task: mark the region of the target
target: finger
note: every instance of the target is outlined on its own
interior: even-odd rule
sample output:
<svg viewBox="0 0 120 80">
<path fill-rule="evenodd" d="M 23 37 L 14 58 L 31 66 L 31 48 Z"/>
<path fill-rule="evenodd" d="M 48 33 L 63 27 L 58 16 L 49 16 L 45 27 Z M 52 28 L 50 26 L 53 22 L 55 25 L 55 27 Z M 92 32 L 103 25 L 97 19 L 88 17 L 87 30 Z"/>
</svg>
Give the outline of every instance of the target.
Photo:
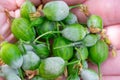
<svg viewBox="0 0 120 80">
<path fill-rule="evenodd" d="M 41 4 L 41 0 L 31 0 L 31 2 L 32 2 L 37 6 Z"/>
<path fill-rule="evenodd" d="M 41 0 L 31 0 L 32 3 L 36 6 L 40 5 L 41 4 Z M 20 9 L 20 6 L 26 1 L 24 0 L 16 0 L 17 5 Z"/>
<path fill-rule="evenodd" d="M 87 18 L 83 12 L 81 12 L 79 8 L 75 8 L 70 11 L 75 14 L 77 17 L 79 22 L 82 23 L 86 23 L 87 19 Z"/>
<path fill-rule="evenodd" d="M 0 80 L 6 80 L 4 78 L 0 76 Z"/>
<path fill-rule="evenodd" d="M 24 2 L 26 0 L 14 0 L 16 1 L 16 5 L 20 8 L 20 7 Z"/>
<path fill-rule="evenodd" d="M 120 23 L 120 11 L 117 9 L 120 9 L 120 5 L 119 7 L 120 0 L 96 0 L 98 1 L 94 0 L 88 0 L 83 4 L 87 5 L 88 9 L 91 14 L 95 14 L 101 16 L 103 20 L 104 24 L 104 26 L 106 26 Z M 83 16 L 83 12 L 82 14 L 79 9 L 74 9 L 73 11 L 77 16 L 79 21 L 82 22 L 86 23 L 86 18 L 84 14 Z"/>
<path fill-rule="evenodd" d="M 15 10 L 22 5 L 25 0 L 1 0 L 0 3 L 0 5 L 4 7 L 4 9 L 11 10 Z M 40 3 L 41 5 L 41 0 L 31 0 L 31 2 L 33 2 L 37 7 Z"/>
<path fill-rule="evenodd" d="M 13 36 L 15 35 L 11 34 L 6 38 L 6 41 L 8 41 L 12 43 L 16 42 L 18 40 Z"/>
<path fill-rule="evenodd" d="M 4 13 L 4 9 L 1 13 L 0 11 L 0 17 L 1 15 L 0 22 L 0 35 L 2 35 L 3 39 L 4 39 L 11 42 L 15 41 L 13 37 L 14 36 L 11 36 L 10 22 L 5 12 Z M 12 17 L 15 17 L 15 15 L 13 11 L 11 11 L 9 12 Z"/>
<path fill-rule="evenodd" d="M 64 1 L 69 5 L 74 5 L 82 3 L 86 1 L 87 0 L 62 0 Z M 50 1 L 54 1 L 52 0 L 42 0 L 43 5 L 44 4 Z"/>
<path fill-rule="evenodd" d="M 119 42 L 120 38 L 118 37 L 120 35 L 120 25 L 114 25 L 114 26 L 110 26 L 106 28 L 107 29 L 107 34 L 113 45 L 114 45 L 117 49 L 120 49 L 120 42 Z M 73 13 L 75 13 L 77 16 L 80 23 L 86 23 L 87 18 L 85 16 L 82 12 L 80 12 L 80 10 L 77 8 L 72 10 Z M 112 21 L 109 21 L 109 22 L 112 22 Z M 114 21 L 116 21 L 115 19 Z M 105 21 L 105 20 L 102 20 Z M 106 23 L 106 22 L 103 22 Z M 112 16 L 111 17 L 112 18 Z M 111 19 L 109 18 L 109 19 Z M 115 18 L 116 19 L 116 18 Z M 120 21 L 120 20 L 119 20 Z M 111 24 L 111 23 L 110 24 Z"/>
<path fill-rule="evenodd" d="M 4 10 L 3 6 L 1 4 L 0 6 L 0 12 L 3 12 Z"/>
<path fill-rule="evenodd" d="M 4 12 L 0 12 L 0 29 L 2 25 L 6 22 L 7 18 L 5 13 Z"/>
<path fill-rule="evenodd" d="M 0 5 L 4 7 L 4 9 L 13 10 L 17 9 L 16 1 L 14 0 L 1 0 L 0 3 Z"/>
<path fill-rule="evenodd" d="M 17 9 L 15 12 L 15 18 L 19 18 L 20 16 L 20 9 Z"/>
<path fill-rule="evenodd" d="M 120 76 L 103 76 L 103 80 L 120 80 Z"/>
<path fill-rule="evenodd" d="M 10 33 L 11 29 L 10 31 L 10 24 L 11 23 L 8 22 L 4 23 L 3 27 L 2 25 L 0 32 L 1 30 L 2 34 L 2 35 L 4 39 L 8 37 Z"/>
<path fill-rule="evenodd" d="M 95 14 L 101 16 L 104 22 L 105 27 L 106 26 L 120 23 L 120 9 L 119 11 L 120 7 L 119 5 L 120 1 L 120 0 L 89 0 L 85 2 L 85 5 L 87 5 L 89 9 L 89 11 L 93 14 Z"/>
<path fill-rule="evenodd" d="M 101 65 L 101 69 L 102 75 L 107 75 L 111 76 L 118 75 L 120 76 L 120 50 L 117 51 L 117 56 L 115 57 L 114 58 L 110 52 L 109 55 L 109 56 L 107 60 Z M 97 66 L 93 64 L 89 64 L 89 68 L 91 68 L 97 71 Z"/>
<path fill-rule="evenodd" d="M 119 38 L 120 34 L 120 25 L 112 25 L 114 26 L 110 26 L 106 27 L 107 34 L 109 39 L 110 39 L 112 44 L 113 44 L 113 47 L 114 45 L 116 49 L 120 49 L 120 36 Z"/>
<path fill-rule="evenodd" d="M 2 35 L 5 39 L 6 35 L 7 31 L 8 32 L 9 29 L 10 31 L 9 27 L 10 25 L 8 21 L 6 20 L 8 20 L 6 14 L 4 12 L 0 12 L 0 16 L 3 18 L 0 18 L 0 35 Z"/>
<path fill-rule="evenodd" d="M 9 11 L 9 15 L 12 17 L 15 17 L 15 12 L 13 11 Z M 9 19 L 9 16 L 8 17 Z"/>
</svg>

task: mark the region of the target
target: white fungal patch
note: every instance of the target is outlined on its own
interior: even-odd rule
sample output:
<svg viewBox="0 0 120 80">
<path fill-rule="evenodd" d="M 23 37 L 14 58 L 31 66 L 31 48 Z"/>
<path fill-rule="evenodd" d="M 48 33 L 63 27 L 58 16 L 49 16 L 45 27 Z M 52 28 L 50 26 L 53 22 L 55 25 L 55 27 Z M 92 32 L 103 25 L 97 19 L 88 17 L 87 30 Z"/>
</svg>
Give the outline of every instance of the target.
<svg viewBox="0 0 120 80">
<path fill-rule="evenodd" d="M 88 20 L 87 23 L 88 28 L 89 27 L 93 26 L 91 27 L 95 27 L 102 28 L 103 27 L 103 23 L 101 17 L 95 15 L 91 15 Z"/>
<path fill-rule="evenodd" d="M 87 69 L 88 68 L 88 64 L 87 61 L 84 61 L 82 64 L 84 69 Z"/>
<path fill-rule="evenodd" d="M 81 72 L 81 78 L 84 80 L 99 80 L 98 74 L 93 71 L 94 70 L 87 69 L 83 69 Z"/>
<path fill-rule="evenodd" d="M 72 24 L 68 26 L 64 29 L 63 28 L 62 35 L 69 40 L 73 41 L 77 41 L 81 40 L 85 37 L 86 33 L 85 29 L 82 25 L 78 24 Z"/>
<path fill-rule="evenodd" d="M 44 15 L 49 19 L 55 21 L 59 21 L 64 19 L 68 16 L 69 12 L 69 8 L 67 4 L 63 1 L 51 1 L 53 2 L 49 2 L 44 6 L 43 11 Z"/>
<path fill-rule="evenodd" d="M 1 66 L 1 71 L 3 72 L 5 76 L 11 74 L 16 74 L 17 75 L 18 74 L 18 70 L 16 69 L 14 69 L 8 66 L 8 65 L 5 65 Z"/>
<path fill-rule="evenodd" d="M 68 16 L 69 12 L 69 7 L 64 3 L 62 2 L 57 5 L 58 7 L 58 11 L 56 11 L 56 21 L 59 21 L 64 19 Z M 63 6 L 62 7 L 61 9 L 61 4 L 62 5 L 65 5 Z M 60 8 L 60 9 L 59 10 L 59 8 Z"/>
<path fill-rule="evenodd" d="M 85 46 L 89 47 L 95 45 L 98 39 L 97 35 L 93 34 L 90 34 L 86 36 L 83 40 L 83 41 L 85 45 Z"/>
<path fill-rule="evenodd" d="M 6 80 L 21 80 L 20 77 L 15 74 L 10 74 L 6 76 Z"/>
<path fill-rule="evenodd" d="M 12 68 L 16 69 L 21 67 L 23 63 L 23 58 L 24 57 L 20 56 L 21 57 L 13 61 L 12 62 L 10 65 Z"/>
<path fill-rule="evenodd" d="M 73 24 L 77 22 L 78 22 L 76 15 L 72 14 L 74 13 L 69 13 L 69 16 L 68 14 L 67 19 L 66 17 L 63 21 L 68 24 Z"/>
<path fill-rule="evenodd" d="M 30 45 L 25 44 L 24 46 L 27 52 L 28 51 L 32 51 L 33 49 L 34 48 Z"/>
<path fill-rule="evenodd" d="M 32 68 L 34 69 L 35 66 L 39 64 L 40 60 L 40 59 L 34 52 L 30 51 L 28 51 L 23 57 L 23 63 L 22 67 L 24 70 L 28 70 Z"/>
<path fill-rule="evenodd" d="M 49 74 L 53 74 L 58 75 L 62 72 L 61 69 L 62 71 L 65 63 L 64 60 L 58 57 L 53 57 L 55 58 L 50 57 L 52 58 L 49 58 L 44 61 L 46 61 L 45 65 L 46 63 L 45 68 L 45 69 Z"/>
<path fill-rule="evenodd" d="M 75 31 L 77 35 L 78 33 L 77 34 L 78 30 L 78 29 L 71 28 L 67 28 L 62 31 L 62 35 L 66 38 L 72 41 L 80 40 L 79 39 L 78 40 L 79 36 L 73 34 Z"/>
</svg>

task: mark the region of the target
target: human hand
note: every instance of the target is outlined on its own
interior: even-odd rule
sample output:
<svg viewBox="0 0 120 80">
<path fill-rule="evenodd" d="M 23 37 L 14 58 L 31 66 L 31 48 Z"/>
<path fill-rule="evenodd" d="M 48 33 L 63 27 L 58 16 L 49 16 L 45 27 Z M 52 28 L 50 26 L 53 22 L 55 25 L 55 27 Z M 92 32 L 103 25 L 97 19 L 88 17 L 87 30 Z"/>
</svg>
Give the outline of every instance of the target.
<svg viewBox="0 0 120 80">
<path fill-rule="evenodd" d="M 120 56 L 119 52 L 120 54 L 120 45 L 119 38 L 120 40 L 119 34 L 120 36 L 120 30 L 119 32 L 120 28 L 120 15 L 118 9 L 120 9 L 119 5 L 118 7 L 119 4 L 118 3 L 120 2 L 119 0 L 113 1 L 115 0 L 96 0 L 98 1 L 94 0 L 87 0 L 89 1 L 85 1 L 84 4 L 87 5 L 89 10 L 91 14 L 95 14 L 101 16 L 103 20 L 105 29 L 107 30 L 107 34 L 112 43 L 115 47 L 117 50 L 117 55 L 116 57 L 112 57 L 111 52 L 109 56 L 109 57 L 102 65 L 101 70 L 104 77 L 103 76 L 103 80 L 119 80 L 120 78 L 120 68 L 119 70 L 120 65 L 119 64 Z M 86 21 L 86 17 L 82 14 L 84 13 L 79 12 L 79 10 L 75 9 L 72 11 L 77 14 L 79 21 L 80 22 L 84 22 Z M 95 69 L 95 65 L 94 68 L 92 63 L 90 66 L 91 67 Z"/>
<path fill-rule="evenodd" d="M 120 40 L 119 42 L 120 36 L 119 38 L 120 32 L 120 23 L 119 25 L 120 21 L 120 15 L 118 9 L 120 9 L 119 5 L 118 7 L 119 4 L 118 4 L 120 1 L 118 0 L 114 1 L 114 0 L 88 0 L 89 1 L 85 1 L 84 4 L 87 5 L 89 10 L 91 14 L 95 14 L 101 16 L 103 20 L 105 29 L 107 30 L 107 34 L 113 45 L 117 50 L 117 55 L 116 57 L 112 57 L 111 53 L 109 54 L 109 58 L 102 64 L 101 69 L 103 76 L 103 80 L 119 80 L 120 78 L 120 68 L 119 70 L 120 65 L 119 64 L 120 56 L 119 52 L 120 54 Z M 86 17 L 82 14 L 84 13 L 79 12 L 79 10 L 75 9 L 72 11 L 77 14 L 78 17 L 80 22 L 84 22 L 86 21 Z M 92 63 L 90 66 L 91 67 L 95 69 L 97 69 L 94 65 L 94 68 Z"/>
<path fill-rule="evenodd" d="M 9 0 L 3 1 L 5 0 L 1 1 L 0 2 L 0 17 L 1 15 L 0 22 L 0 36 L 4 37 L 2 38 L 4 39 L 11 42 L 15 42 L 16 39 L 14 38 L 13 34 L 11 34 L 10 28 L 10 24 L 11 24 L 9 20 L 9 18 L 5 11 L 5 10 L 9 10 L 8 11 L 11 17 L 12 16 L 14 18 L 20 17 L 20 9 L 19 11 L 20 7 L 25 0 Z M 41 5 L 41 1 L 39 0 L 31 0 L 37 7 L 40 3 Z"/>
<path fill-rule="evenodd" d="M 13 35 L 14 34 L 11 34 L 10 26 L 11 28 L 10 24 L 11 26 L 9 18 L 6 12 L 4 11 L 7 9 L 11 17 L 12 15 L 13 18 L 17 18 L 20 17 L 20 9 L 19 11 L 20 7 L 25 0 L 1 0 L 0 3 L 0 18 L 1 16 L 0 21 L 0 43 L 3 39 L 4 40 L 11 42 L 15 42 L 16 40 Z M 31 0 L 37 7 L 40 3 L 41 5 L 41 1 L 39 0 Z M 4 78 L 0 76 L 0 80 L 6 80 Z"/>
<path fill-rule="evenodd" d="M 88 1 L 82 0 L 64 0 L 70 5 L 74 5 L 82 2 L 83 3 L 87 5 L 89 10 L 91 14 L 95 14 L 101 16 L 103 18 L 105 29 L 107 30 L 107 34 L 109 37 L 112 43 L 117 49 L 117 57 L 114 58 L 110 55 L 108 60 L 107 61 L 103 63 L 102 67 L 101 67 L 103 75 L 106 75 L 103 78 L 103 80 L 118 80 L 120 79 L 119 75 L 120 77 L 120 71 L 119 69 L 120 65 L 118 65 L 120 62 L 118 62 L 120 57 L 119 52 L 120 54 L 120 44 L 119 40 L 120 36 L 119 38 L 120 32 L 119 33 L 120 28 L 120 24 L 119 26 L 120 20 L 120 14 L 119 14 L 120 12 L 118 11 L 120 7 L 118 6 L 120 1 L 119 0 L 113 1 L 115 0 L 108 0 L 110 1 L 106 0 L 107 1 L 103 0 L 92 0 Z M 11 35 L 9 31 L 10 27 L 10 23 L 7 22 L 7 18 L 4 12 L 0 12 L 0 16 L 3 16 L 3 18 L 1 18 L 0 26 L 1 30 L 0 28 L 0 34 L 2 34 L 5 39 L 10 41 L 14 41 L 13 38 L 12 33 Z M 5 9 L 6 7 L 9 11 L 10 10 L 11 15 L 15 17 L 20 17 L 18 16 L 19 14 L 19 8 L 20 6 L 23 2 L 23 0 L 20 0 L 20 1 L 21 2 L 17 2 L 18 0 L 14 1 L 16 0 L 12 0 L 13 1 L 7 0 L 6 2 L 10 2 L 7 4 L 11 4 L 12 5 L 11 7 L 7 7 L 6 4 L 2 4 L 5 3 L 5 1 L 2 1 L 1 0 L 0 5 L 4 6 Z M 86 20 L 86 18 L 84 14 L 78 10 L 77 9 L 73 9 L 73 12 L 78 16 L 79 22 L 85 22 Z M 41 0 L 34 0 L 34 3 L 40 3 L 39 1 Z M 5 10 L 1 8 L 3 7 L 0 7 L 0 10 Z M 44 0 L 45 2 L 50 0 Z M 14 9 L 15 11 L 15 12 L 13 11 Z M 39 4 L 35 4 L 37 5 Z"/>
</svg>

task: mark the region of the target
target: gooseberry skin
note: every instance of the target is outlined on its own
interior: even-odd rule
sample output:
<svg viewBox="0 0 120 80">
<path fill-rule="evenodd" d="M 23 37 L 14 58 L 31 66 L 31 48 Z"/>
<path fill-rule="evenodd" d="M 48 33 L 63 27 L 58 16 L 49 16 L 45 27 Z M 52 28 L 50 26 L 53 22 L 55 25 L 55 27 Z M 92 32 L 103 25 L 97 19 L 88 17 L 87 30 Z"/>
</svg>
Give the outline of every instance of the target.
<svg viewBox="0 0 120 80">
<path fill-rule="evenodd" d="M 47 45 L 43 44 L 39 44 L 35 45 L 31 45 L 33 46 L 33 51 L 41 58 L 45 58 L 49 56 L 49 51 Z"/>
<path fill-rule="evenodd" d="M 39 56 L 38 56 L 32 51 L 27 51 L 27 52 L 23 57 L 23 61 L 22 68 L 25 70 L 33 70 L 37 69 L 40 63 L 40 59 Z"/>
<path fill-rule="evenodd" d="M 1 71 L 5 74 L 4 75 L 14 74 L 18 75 L 19 74 L 17 69 L 14 69 L 9 66 L 5 64 L 6 65 L 2 65 L 1 67 Z"/>
<path fill-rule="evenodd" d="M 62 58 L 58 57 L 51 57 L 44 59 L 41 63 L 39 68 L 39 72 L 40 76 L 44 78 L 53 80 L 59 76 L 64 72 L 65 64 L 65 62 Z"/>
<path fill-rule="evenodd" d="M 98 74 L 94 71 L 90 69 L 83 69 L 81 72 L 81 78 L 84 80 L 99 80 Z"/>
<path fill-rule="evenodd" d="M 83 61 L 87 59 L 88 57 L 88 53 L 89 55 L 87 47 L 83 46 L 81 46 L 81 47 L 77 49 L 80 50 L 76 52 L 76 57 L 79 59 L 83 60 Z"/>
<path fill-rule="evenodd" d="M 98 40 L 96 44 L 93 46 L 89 47 L 89 57 L 92 62 L 98 65 L 99 64 L 103 63 L 108 57 L 108 51 L 109 53 L 108 46 L 104 41 L 100 40 Z"/>
<path fill-rule="evenodd" d="M 49 2 L 44 6 L 43 11 L 44 15 L 50 20 L 55 21 L 60 21 L 64 19 L 68 16 L 69 12 L 69 8 L 67 4 L 63 1 L 53 1 Z"/>
<path fill-rule="evenodd" d="M 8 65 L 14 69 L 17 69 L 21 67 L 23 62 L 23 59 L 22 54 L 18 47 L 16 45 L 9 43 L 6 42 L 6 43 L 2 45 L 0 52 L 0 56 L 3 61 Z"/>
<path fill-rule="evenodd" d="M 36 11 L 36 9 L 32 2 L 31 2 L 28 0 L 26 0 L 22 5 L 20 9 L 20 11 L 21 17 L 25 18 L 29 20 L 30 20 L 30 13 L 35 13 Z"/>
<path fill-rule="evenodd" d="M 67 61 L 71 59 L 73 55 L 73 47 L 67 47 L 58 49 L 54 49 L 56 47 L 63 46 L 67 45 L 71 43 L 70 41 L 62 37 L 57 37 L 59 38 L 54 39 L 53 45 L 53 55 L 56 56 L 63 58 L 66 62 Z"/>
<path fill-rule="evenodd" d="M 88 47 L 95 45 L 96 43 L 99 39 L 99 35 L 93 34 L 90 34 L 86 35 L 86 36 L 83 40 L 84 45 Z"/>
<path fill-rule="evenodd" d="M 62 31 L 62 36 L 71 41 L 79 41 L 83 39 L 86 35 L 86 33 L 85 29 L 82 25 L 78 24 L 70 24 L 72 25 L 68 25 L 68 27 L 64 28 Z"/>
<path fill-rule="evenodd" d="M 54 21 L 46 20 L 48 19 L 44 20 L 44 22 L 40 25 L 37 27 L 37 31 L 38 35 L 40 35 L 49 31 L 55 31 L 56 29 L 56 23 Z M 44 39 L 53 37 L 53 34 L 48 34 L 48 35 L 42 37 L 43 39 L 44 37 Z"/>
<path fill-rule="evenodd" d="M 10 74 L 6 76 L 6 80 L 21 80 L 19 76 L 15 74 Z"/>
<path fill-rule="evenodd" d="M 17 39 L 21 39 L 25 41 L 33 41 L 35 38 L 36 33 L 35 32 L 34 28 L 32 28 L 30 27 L 30 23 L 27 19 L 23 18 L 18 18 L 14 19 L 12 23 L 11 30 L 13 34 Z"/>
<path fill-rule="evenodd" d="M 96 28 L 103 29 L 103 22 L 101 17 L 96 15 L 92 15 L 88 18 L 87 25 L 88 27 L 92 27 Z"/>
<path fill-rule="evenodd" d="M 69 15 L 62 21 L 66 24 L 73 24 L 78 22 L 77 17 L 75 14 L 71 13 L 69 13 Z"/>
</svg>

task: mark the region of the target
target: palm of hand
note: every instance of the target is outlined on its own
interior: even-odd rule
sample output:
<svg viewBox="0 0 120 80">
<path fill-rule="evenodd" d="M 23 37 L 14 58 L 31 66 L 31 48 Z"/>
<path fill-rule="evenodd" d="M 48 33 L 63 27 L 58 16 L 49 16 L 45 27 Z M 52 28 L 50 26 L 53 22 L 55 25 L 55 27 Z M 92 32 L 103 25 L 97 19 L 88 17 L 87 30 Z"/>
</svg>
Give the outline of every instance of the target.
<svg viewBox="0 0 120 80">
<path fill-rule="evenodd" d="M 102 64 L 102 72 L 104 76 L 103 80 L 118 80 L 120 79 L 119 75 L 120 77 L 120 72 L 119 67 L 120 67 L 119 63 L 120 65 L 119 59 L 120 61 L 120 54 L 119 56 L 120 50 L 119 51 L 120 47 L 120 43 L 119 40 L 120 30 L 119 32 L 120 28 L 120 15 L 119 8 L 120 10 L 119 3 L 120 1 L 119 0 L 113 1 L 115 0 L 97 0 L 99 1 L 93 0 L 88 1 L 82 0 L 73 0 L 75 1 L 69 0 L 64 0 L 67 2 L 71 5 L 83 2 L 87 5 L 89 9 L 92 14 L 96 14 L 102 17 L 104 22 L 105 29 L 107 30 L 107 34 L 115 47 L 116 47 L 117 51 L 117 57 L 113 58 L 110 53 L 109 59 L 106 62 Z M 1 1 L 0 4 L 0 17 L 1 15 L 0 22 L 0 33 L 6 40 L 10 41 L 14 41 L 13 35 L 11 34 L 10 29 L 10 24 L 8 20 L 8 18 L 5 13 L 4 11 L 4 7 L 5 8 L 9 10 L 11 15 L 14 17 L 19 17 L 19 9 L 20 5 L 25 1 L 23 0 L 14 0 L 10 1 L 12 0 L 8 0 L 6 1 Z M 82 13 L 76 9 L 74 9 L 73 12 L 77 15 L 80 22 L 85 22 L 86 18 L 83 14 L 84 13 Z M 36 5 L 40 5 L 37 3 L 40 3 L 40 0 L 32 0 Z M 90 67 L 95 68 L 91 63 Z M 11 5 L 9 8 L 8 4 L 12 4 Z M 50 0 L 46 0 L 44 1 L 48 1 Z"/>
</svg>

